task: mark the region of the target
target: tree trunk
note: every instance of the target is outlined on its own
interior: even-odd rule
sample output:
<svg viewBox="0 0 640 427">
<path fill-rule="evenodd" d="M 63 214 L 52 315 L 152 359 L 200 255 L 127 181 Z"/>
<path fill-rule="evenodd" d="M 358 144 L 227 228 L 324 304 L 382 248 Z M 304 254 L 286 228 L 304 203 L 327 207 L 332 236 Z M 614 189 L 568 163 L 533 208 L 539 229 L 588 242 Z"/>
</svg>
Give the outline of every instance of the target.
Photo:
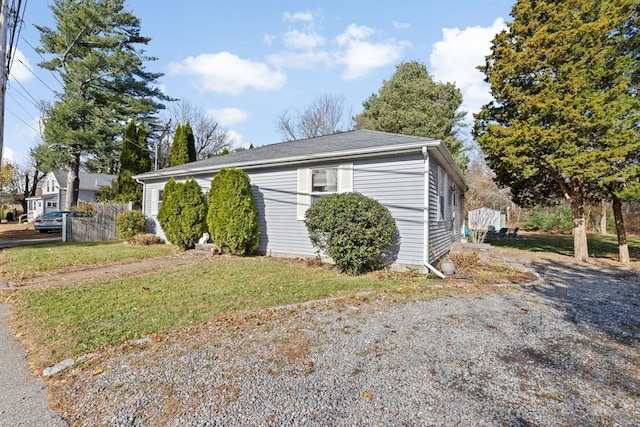
<svg viewBox="0 0 640 427">
<path fill-rule="evenodd" d="M 630 261 L 629 251 L 627 242 L 626 233 L 623 216 L 622 215 L 622 203 L 620 199 L 613 194 L 613 210 L 615 221 L 619 252 L 619 262 L 625 265 L 629 263 Z"/>
<path fill-rule="evenodd" d="M 80 161 L 79 156 L 75 156 L 71 163 L 68 165 L 67 184 L 67 188 L 65 204 L 65 209 L 69 210 L 76 206 L 78 201 L 79 185 L 79 171 Z"/>
<path fill-rule="evenodd" d="M 607 235 L 607 217 L 606 213 L 607 209 L 606 201 L 602 199 L 601 204 L 600 226 L 600 234 L 604 236 L 605 235 Z"/>
<path fill-rule="evenodd" d="M 588 253 L 588 246 L 586 230 L 586 223 L 584 211 L 584 198 L 581 191 L 576 191 L 574 196 L 570 198 L 573 220 L 574 258 L 578 261 L 587 261 L 589 256 Z"/>
</svg>

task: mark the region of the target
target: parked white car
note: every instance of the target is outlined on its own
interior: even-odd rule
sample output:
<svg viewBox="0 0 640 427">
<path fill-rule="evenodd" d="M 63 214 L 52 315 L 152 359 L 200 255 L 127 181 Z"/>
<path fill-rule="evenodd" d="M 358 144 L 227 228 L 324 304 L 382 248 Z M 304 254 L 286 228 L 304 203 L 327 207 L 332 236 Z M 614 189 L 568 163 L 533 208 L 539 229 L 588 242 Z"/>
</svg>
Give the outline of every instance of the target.
<svg viewBox="0 0 640 427">
<path fill-rule="evenodd" d="M 82 216 L 82 213 L 78 211 L 53 211 L 45 214 L 35 219 L 34 225 L 35 229 L 42 233 L 53 232 L 62 232 L 63 215 L 67 215 L 69 217 L 73 217 Z"/>
</svg>

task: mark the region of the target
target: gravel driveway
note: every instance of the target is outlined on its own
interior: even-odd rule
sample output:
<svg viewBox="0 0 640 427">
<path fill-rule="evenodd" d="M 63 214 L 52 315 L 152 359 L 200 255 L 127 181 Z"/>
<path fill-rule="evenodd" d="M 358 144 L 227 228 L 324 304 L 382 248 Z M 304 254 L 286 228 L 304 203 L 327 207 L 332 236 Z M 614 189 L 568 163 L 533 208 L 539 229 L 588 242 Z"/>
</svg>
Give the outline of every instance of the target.
<svg viewBox="0 0 640 427">
<path fill-rule="evenodd" d="M 560 264 L 548 260 L 532 264 L 544 279 L 531 286 L 487 289 L 425 302 L 395 303 L 392 294 L 371 302 L 332 303 L 268 311 L 254 317 L 233 319 L 154 338 L 150 342 L 113 349 L 66 374 L 66 381 L 51 384 L 58 398 L 59 413 L 73 425 L 270 426 L 549 426 L 553 425 L 584 426 L 640 426 L 640 279 L 637 272 Z"/>
</svg>

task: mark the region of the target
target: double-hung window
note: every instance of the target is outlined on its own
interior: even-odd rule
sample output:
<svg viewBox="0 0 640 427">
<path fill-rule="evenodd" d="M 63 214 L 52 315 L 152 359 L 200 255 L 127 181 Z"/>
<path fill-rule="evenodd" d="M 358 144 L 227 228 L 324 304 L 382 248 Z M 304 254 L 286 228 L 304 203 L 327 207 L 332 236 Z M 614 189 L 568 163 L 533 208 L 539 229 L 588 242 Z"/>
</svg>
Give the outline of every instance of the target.
<svg viewBox="0 0 640 427">
<path fill-rule="evenodd" d="M 348 192 L 353 191 L 353 164 L 347 164 L 301 168 L 298 169 L 297 196 L 297 220 L 304 220 L 306 210 L 314 203 L 322 197 L 330 194 Z"/>
</svg>

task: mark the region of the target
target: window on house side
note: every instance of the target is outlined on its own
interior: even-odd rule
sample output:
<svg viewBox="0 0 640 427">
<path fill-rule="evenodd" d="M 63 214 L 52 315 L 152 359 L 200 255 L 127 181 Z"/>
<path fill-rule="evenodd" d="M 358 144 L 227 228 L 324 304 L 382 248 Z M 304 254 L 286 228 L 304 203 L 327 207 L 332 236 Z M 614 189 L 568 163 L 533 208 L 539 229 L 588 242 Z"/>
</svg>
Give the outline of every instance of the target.
<svg viewBox="0 0 640 427">
<path fill-rule="evenodd" d="M 319 168 L 317 169 L 312 169 L 312 189 L 311 204 L 313 204 L 324 196 L 338 192 L 338 172 L 337 168 Z"/>
</svg>

